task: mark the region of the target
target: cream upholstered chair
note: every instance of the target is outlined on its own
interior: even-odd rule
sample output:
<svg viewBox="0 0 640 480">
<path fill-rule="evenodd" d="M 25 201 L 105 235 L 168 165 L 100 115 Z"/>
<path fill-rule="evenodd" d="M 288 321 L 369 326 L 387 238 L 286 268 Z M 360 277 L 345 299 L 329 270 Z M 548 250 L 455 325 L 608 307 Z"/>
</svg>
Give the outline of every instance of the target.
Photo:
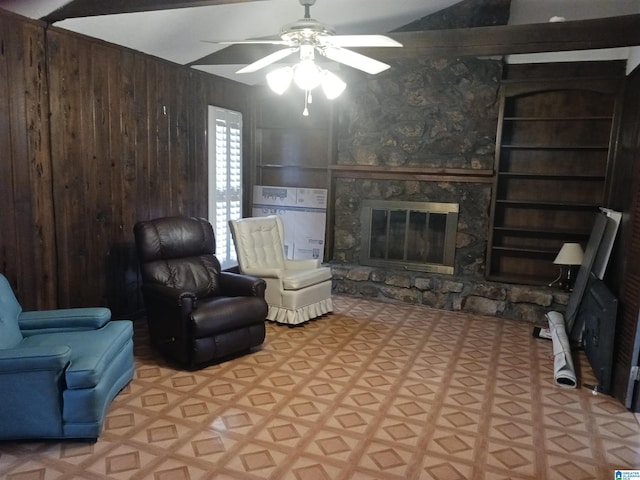
<svg viewBox="0 0 640 480">
<path fill-rule="evenodd" d="M 237 254 L 240 269 L 242 273 L 265 279 L 267 285 L 265 297 L 269 307 L 267 317 L 271 321 L 292 325 L 299 324 L 332 311 L 331 288 L 331 271 L 329 267 L 321 267 L 318 259 L 288 260 L 284 253 L 284 232 L 282 220 L 277 216 L 253 217 L 229 222 Z"/>
</svg>

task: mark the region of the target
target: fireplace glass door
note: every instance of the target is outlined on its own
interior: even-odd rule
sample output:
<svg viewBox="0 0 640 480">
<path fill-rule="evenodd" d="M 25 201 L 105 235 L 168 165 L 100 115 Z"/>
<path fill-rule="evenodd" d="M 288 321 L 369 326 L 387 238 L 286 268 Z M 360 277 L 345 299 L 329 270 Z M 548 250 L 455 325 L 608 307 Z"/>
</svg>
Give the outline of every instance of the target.
<svg viewBox="0 0 640 480">
<path fill-rule="evenodd" d="M 403 268 L 442 273 L 453 273 L 458 210 L 458 204 L 450 204 L 423 202 L 400 202 L 364 201 L 362 213 L 362 249 L 364 256 L 361 260 L 362 264 L 398 266 Z"/>
</svg>

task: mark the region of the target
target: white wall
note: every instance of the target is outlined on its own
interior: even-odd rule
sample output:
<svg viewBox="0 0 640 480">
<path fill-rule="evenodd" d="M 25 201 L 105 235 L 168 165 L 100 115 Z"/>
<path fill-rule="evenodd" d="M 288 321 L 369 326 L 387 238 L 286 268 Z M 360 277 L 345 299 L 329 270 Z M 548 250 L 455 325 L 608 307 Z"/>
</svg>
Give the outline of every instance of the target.
<svg viewBox="0 0 640 480">
<path fill-rule="evenodd" d="M 627 75 L 631 73 L 640 63 L 640 46 L 636 46 L 629 49 L 630 51 L 627 62 L 627 72 L 626 70 Z"/>
</svg>

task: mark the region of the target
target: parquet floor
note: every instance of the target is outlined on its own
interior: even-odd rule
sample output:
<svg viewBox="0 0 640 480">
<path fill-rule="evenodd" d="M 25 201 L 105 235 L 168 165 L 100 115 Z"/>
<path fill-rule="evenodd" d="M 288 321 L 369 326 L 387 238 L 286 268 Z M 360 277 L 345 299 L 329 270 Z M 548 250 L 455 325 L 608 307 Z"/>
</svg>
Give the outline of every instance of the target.
<svg viewBox="0 0 640 480">
<path fill-rule="evenodd" d="M 551 342 L 533 338 L 530 324 L 414 306 L 335 296 L 335 313 L 298 327 L 267 324 L 267 339 L 260 351 L 195 372 L 177 370 L 158 358 L 148 345 L 144 321 L 136 322 L 136 377 L 111 406 L 103 434 L 96 443 L 64 442 L 0 442 L 0 478 L 11 480 L 89 479 L 220 480 L 282 479 L 301 480 L 391 480 L 614 479 L 614 469 L 640 469 L 640 428 L 635 417 L 608 395 L 594 395 L 587 388 L 563 389 L 553 383 Z M 581 382 L 595 383 L 585 359 L 579 355 Z"/>
</svg>

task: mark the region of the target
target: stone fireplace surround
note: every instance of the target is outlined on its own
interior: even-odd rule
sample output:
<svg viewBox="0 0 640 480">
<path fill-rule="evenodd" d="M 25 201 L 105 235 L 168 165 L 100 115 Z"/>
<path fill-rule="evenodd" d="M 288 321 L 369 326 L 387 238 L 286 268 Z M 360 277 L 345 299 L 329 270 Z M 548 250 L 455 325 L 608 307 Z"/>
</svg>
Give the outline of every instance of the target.
<svg viewBox="0 0 640 480">
<path fill-rule="evenodd" d="M 450 182 L 378 181 L 355 179 L 339 179 L 336 183 L 336 206 L 334 259 L 331 263 L 333 278 L 333 292 L 338 293 L 426 305 L 436 308 L 490 315 L 526 321 L 537 324 L 545 324 L 545 313 L 551 310 L 564 311 L 570 295 L 551 288 L 491 282 L 484 279 L 488 223 L 490 185 L 480 185 Z M 359 213 L 362 200 L 379 196 L 385 198 L 426 198 L 428 202 L 435 198 L 447 202 L 455 198 L 460 201 L 460 208 L 456 244 L 454 275 L 430 273 L 413 270 L 362 265 L 360 259 L 361 241 L 360 237 Z"/>
<path fill-rule="evenodd" d="M 394 61 L 391 69 L 376 76 L 364 78 L 356 72 L 347 81 L 350 88 L 346 102 L 340 106 L 338 136 L 338 162 L 332 169 L 334 213 L 333 255 L 331 259 L 334 292 L 360 296 L 428 305 L 432 307 L 505 317 L 541 324 L 545 323 L 544 314 L 550 310 L 565 311 L 568 294 L 542 286 L 520 285 L 492 282 L 484 278 L 498 111 L 498 94 L 502 72 L 502 60 L 467 58 L 460 59 L 427 59 L 411 62 L 401 59 Z M 457 203 L 460 205 L 453 275 L 363 265 L 360 258 L 360 213 L 363 200 L 379 200 L 403 202 L 436 202 Z"/>
</svg>

